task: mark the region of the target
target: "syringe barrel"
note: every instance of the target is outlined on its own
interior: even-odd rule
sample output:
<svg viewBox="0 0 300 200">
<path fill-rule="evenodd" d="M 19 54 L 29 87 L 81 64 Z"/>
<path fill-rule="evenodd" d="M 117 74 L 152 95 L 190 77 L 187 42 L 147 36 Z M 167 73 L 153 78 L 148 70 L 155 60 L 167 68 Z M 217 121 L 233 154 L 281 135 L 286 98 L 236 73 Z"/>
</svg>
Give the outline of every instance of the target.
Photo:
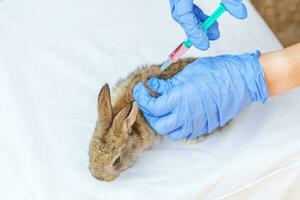
<svg viewBox="0 0 300 200">
<path fill-rule="evenodd" d="M 182 43 L 169 55 L 171 56 L 169 56 L 172 61 L 175 62 L 181 57 L 182 57 L 182 56 L 189 48 L 184 45 L 184 43 Z"/>
</svg>

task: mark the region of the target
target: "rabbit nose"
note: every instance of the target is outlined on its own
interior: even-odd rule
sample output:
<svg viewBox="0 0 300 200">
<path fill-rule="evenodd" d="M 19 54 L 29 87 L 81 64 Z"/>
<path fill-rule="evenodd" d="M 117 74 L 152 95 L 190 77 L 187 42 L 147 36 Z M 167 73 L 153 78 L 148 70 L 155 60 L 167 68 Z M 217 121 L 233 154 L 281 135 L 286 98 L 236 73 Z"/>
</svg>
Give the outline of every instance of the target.
<svg viewBox="0 0 300 200">
<path fill-rule="evenodd" d="M 90 171 L 92 176 L 98 180 L 102 181 L 106 181 L 104 180 L 106 179 L 101 176 L 100 177 L 98 173 L 95 173 L 94 169 L 93 171 L 91 167 L 89 167 Z"/>
</svg>

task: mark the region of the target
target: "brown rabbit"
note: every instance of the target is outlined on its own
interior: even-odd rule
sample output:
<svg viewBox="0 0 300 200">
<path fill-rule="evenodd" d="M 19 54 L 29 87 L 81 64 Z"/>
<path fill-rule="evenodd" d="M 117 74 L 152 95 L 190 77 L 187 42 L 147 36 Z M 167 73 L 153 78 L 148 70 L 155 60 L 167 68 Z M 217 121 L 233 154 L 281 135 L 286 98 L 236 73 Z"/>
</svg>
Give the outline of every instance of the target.
<svg viewBox="0 0 300 200">
<path fill-rule="evenodd" d="M 124 170 L 132 165 L 138 153 L 150 147 L 154 140 L 156 134 L 144 118 L 132 96 L 132 91 L 135 85 L 139 82 L 143 82 L 145 85 L 154 96 L 158 95 L 147 85 L 146 81 L 151 77 L 158 77 L 163 79 L 167 79 L 172 77 L 184 68 L 188 64 L 195 60 L 192 58 L 186 58 L 188 59 L 183 59 L 173 64 L 165 71 L 160 71 L 160 65 L 156 65 L 139 68 L 128 76 L 127 78 L 119 81 L 114 89 L 112 98 L 111 98 L 108 84 L 103 85 L 98 97 L 98 119 L 94 133 L 89 147 L 90 171 L 93 176 L 99 180 L 110 181 L 114 180 L 122 170 Z"/>
</svg>

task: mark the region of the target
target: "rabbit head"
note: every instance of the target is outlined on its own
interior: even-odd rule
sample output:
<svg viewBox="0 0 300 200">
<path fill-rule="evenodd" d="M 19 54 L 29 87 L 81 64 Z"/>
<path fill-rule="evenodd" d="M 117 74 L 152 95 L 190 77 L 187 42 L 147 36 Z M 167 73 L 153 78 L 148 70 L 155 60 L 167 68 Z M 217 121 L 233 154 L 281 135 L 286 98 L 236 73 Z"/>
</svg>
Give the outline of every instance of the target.
<svg viewBox="0 0 300 200">
<path fill-rule="evenodd" d="M 91 174 L 97 179 L 107 181 L 111 181 L 115 179 L 121 171 L 132 165 L 134 161 L 134 156 L 137 151 L 136 146 L 138 138 L 132 133 L 132 127 L 136 119 L 139 110 L 136 102 L 123 108 L 120 112 L 114 114 L 111 102 L 110 92 L 108 84 L 105 84 L 100 91 L 98 98 L 98 121 L 90 145 L 89 152 L 90 166 L 89 166 Z"/>
</svg>

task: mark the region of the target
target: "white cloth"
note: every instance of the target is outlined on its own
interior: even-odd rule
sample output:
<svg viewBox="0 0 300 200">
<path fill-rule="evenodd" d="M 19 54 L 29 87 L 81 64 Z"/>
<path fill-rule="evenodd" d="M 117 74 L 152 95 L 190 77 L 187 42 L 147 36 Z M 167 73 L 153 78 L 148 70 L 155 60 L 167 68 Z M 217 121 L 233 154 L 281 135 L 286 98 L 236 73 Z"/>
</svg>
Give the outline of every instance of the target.
<svg viewBox="0 0 300 200">
<path fill-rule="evenodd" d="M 109 183 L 97 181 L 88 172 L 88 147 L 95 124 L 97 115 L 96 111 L 97 95 L 104 82 L 112 84 L 119 78 L 124 77 L 139 65 L 161 63 L 184 37 L 183 32 L 170 16 L 168 1 L 154 0 L 131 0 L 121 1 L 99 0 L 26 0 L 2 0 L 0 4 L 0 166 L 0 199 L 26 199 L 49 200 L 58 199 L 65 200 L 120 199 L 124 200 L 145 199 L 202 199 L 229 198 L 251 192 L 253 197 L 266 197 L 270 194 L 258 190 L 271 191 L 274 199 L 289 189 L 281 184 L 290 185 L 295 179 L 279 176 L 275 172 L 285 167 L 287 175 L 299 159 L 300 141 L 299 127 L 300 91 L 296 90 L 271 100 L 267 105 L 253 105 L 228 126 L 202 142 L 194 145 L 186 145 L 169 141 L 157 142 L 151 150 L 142 153 L 134 166 L 121 174 L 116 181 Z M 259 49 L 264 52 L 281 48 L 280 44 L 250 4 L 247 2 L 249 17 L 246 21 L 240 21 L 226 14 L 219 21 L 222 36 L 220 40 L 213 42 L 209 51 L 205 52 L 191 50 L 186 56 L 198 56 L 237 53 Z M 217 1 L 203 1 L 197 3 L 209 14 L 219 5 Z M 268 177 L 274 173 L 274 181 L 279 181 L 278 185 L 261 178 Z M 263 184 L 255 191 L 250 191 L 256 184 Z M 299 169 L 293 173 L 299 177 Z"/>
</svg>

